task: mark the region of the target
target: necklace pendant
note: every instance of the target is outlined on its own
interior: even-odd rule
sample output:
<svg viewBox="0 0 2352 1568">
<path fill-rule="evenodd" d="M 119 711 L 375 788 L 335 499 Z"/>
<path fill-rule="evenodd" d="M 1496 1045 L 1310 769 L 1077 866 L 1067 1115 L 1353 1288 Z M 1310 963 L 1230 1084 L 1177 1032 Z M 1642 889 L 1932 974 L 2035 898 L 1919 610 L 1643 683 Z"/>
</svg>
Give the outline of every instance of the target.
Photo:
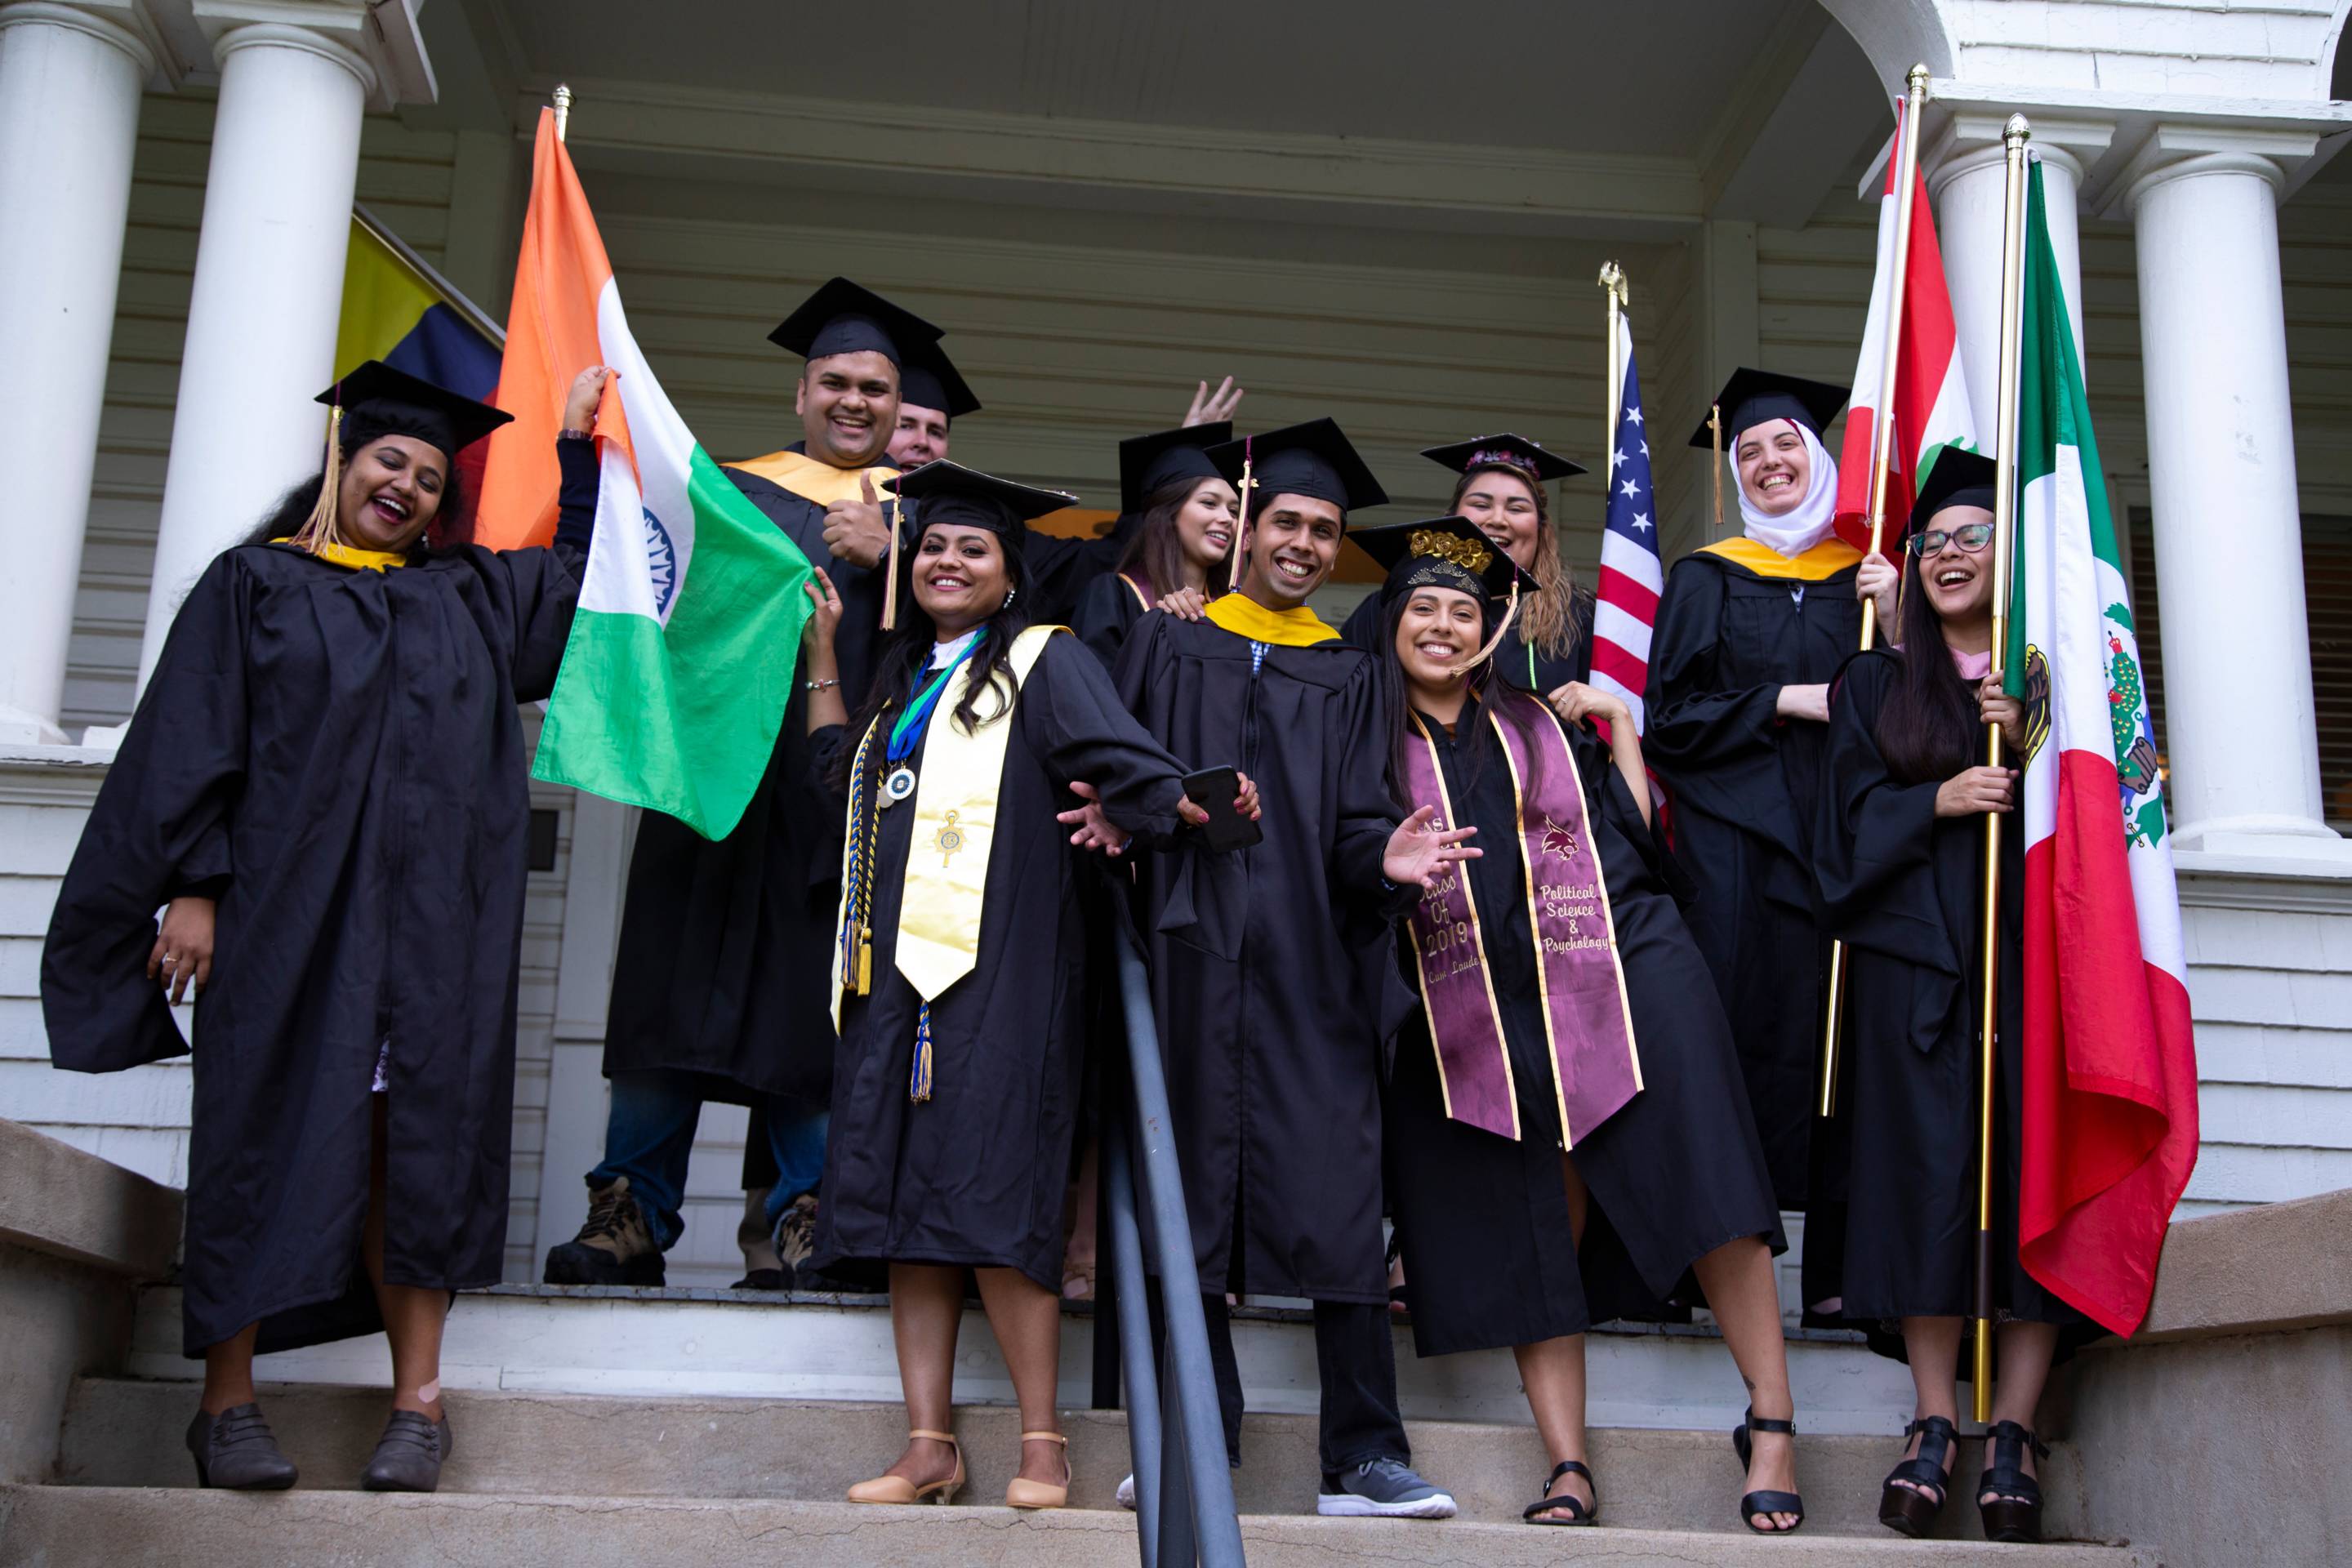
<svg viewBox="0 0 2352 1568">
<path fill-rule="evenodd" d="M 883 782 L 880 805 L 886 808 L 909 797 L 915 793 L 917 780 L 913 769 L 902 765 L 890 773 Z"/>
</svg>

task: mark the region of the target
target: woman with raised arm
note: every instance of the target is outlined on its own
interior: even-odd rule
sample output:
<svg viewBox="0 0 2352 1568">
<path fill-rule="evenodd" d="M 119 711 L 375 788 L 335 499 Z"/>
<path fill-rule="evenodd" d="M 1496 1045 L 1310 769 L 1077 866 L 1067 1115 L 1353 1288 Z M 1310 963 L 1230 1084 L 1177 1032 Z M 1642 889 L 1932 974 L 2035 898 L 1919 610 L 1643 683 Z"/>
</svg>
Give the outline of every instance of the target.
<svg viewBox="0 0 2352 1568">
<path fill-rule="evenodd" d="M 1854 657 L 1833 687 L 1816 832 L 1817 875 L 1829 931 L 1850 943 L 1845 1068 L 1851 1103 L 1851 1195 L 1844 1223 L 1843 1315 L 1910 1365 L 1916 1398 L 1903 1458 L 1882 1485 L 1880 1521 L 1906 1536 L 1927 1533 L 1943 1507 L 1951 1468 L 1966 1316 L 1972 1310 L 1981 1015 L 1983 815 L 2015 808 L 2016 771 L 1982 764 L 1986 725 L 2000 724 L 2012 758 L 2026 755 L 2030 728 L 2041 721 L 1990 678 L 1994 463 L 1949 450 L 1938 458 L 1916 502 L 1901 599 L 1900 646 Z M 1989 1540 L 2038 1541 L 2041 1513 L 2035 1410 L 2054 1354 L 2094 1332 L 2086 1319 L 2027 1273 L 2018 1251 L 2022 1009 L 2022 833 L 2004 833 L 2000 883 L 1993 1304 L 1999 1317 L 1992 1427 L 1978 1504 Z"/>
<path fill-rule="evenodd" d="M 1517 689 L 1492 658 L 1513 604 L 1533 587 L 1530 578 L 1465 518 L 1358 530 L 1351 536 L 1391 569 L 1381 596 L 1386 671 L 1402 691 L 1391 777 L 1401 805 L 1475 830 L 1486 853 L 1437 882 L 1411 914 L 1400 955 L 1423 1005 L 1398 1039 L 1385 1110 L 1389 1186 L 1412 1290 L 1415 1346 L 1425 1356 L 1510 1345 L 1553 1468 L 1524 1517 L 1541 1525 L 1592 1523 L 1600 1503 L 1586 1457 L 1583 1336 L 1588 1325 L 1665 1299 L 1693 1272 L 1751 1394 L 1750 1416 L 1734 1436 L 1748 1475 L 1739 1513 L 1759 1534 L 1797 1529 L 1792 1414 L 1771 1253 L 1781 1245 L 1777 1213 L 1723 1011 L 1666 881 L 1669 868 L 1653 834 L 1641 745 L 1622 700 L 1571 682 L 1541 698 Z"/>
<path fill-rule="evenodd" d="M 452 1442 L 439 1383 L 440 1337 L 452 1294 L 504 1278 L 518 957 L 527 879 L 528 745 L 516 704 L 549 694 L 566 642 L 597 498 L 592 425 L 609 371 L 583 371 L 564 410 L 561 522 L 553 547 L 496 552 L 469 544 L 455 458 L 510 416 L 372 361 L 320 397 L 336 407 L 323 472 L 297 485 L 248 539 L 215 558 L 184 600 L 60 888 L 43 960 L 43 1016 L 58 1067 L 115 1071 L 188 1051 L 170 1008 L 196 994 L 183 1291 L 184 1353 L 205 1361 L 205 1391 L 186 1436 L 201 1486 L 278 1490 L 297 1479 L 255 1399 L 254 1354 L 378 1331 L 390 1339 L 394 1383 L 390 1421 L 358 1484 L 371 1490 L 434 1490 Z"/>
<path fill-rule="evenodd" d="M 838 1028 L 829 1142 L 813 1265 L 854 1258 L 888 1263 L 893 1326 L 909 1422 L 908 1444 L 885 1474 L 849 1489 L 852 1502 L 951 1500 L 966 1472 L 951 1424 L 952 1377 L 966 1268 L 973 1270 L 1019 1400 L 1024 1427 L 1020 1466 L 1004 1500 L 1017 1509 L 1063 1506 L 1070 1476 L 1055 1406 L 1063 1206 L 1085 1041 L 1076 1005 L 1087 934 L 1073 893 L 1076 845 L 1172 844 L 1184 823 L 1207 817 L 1182 796 L 1183 767 L 1129 718 L 1100 664 L 1061 627 L 1027 625 L 1026 521 L 1072 500 L 938 460 L 891 482 L 917 505 L 917 534 L 904 559 L 899 626 L 880 650 L 874 687 L 853 721 L 845 711 L 832 643 L 841 601 L 819 573 L 805 665 L 819 778 L 845 825 L 842 893 L 833 970 Z"/>
<path fill-rule="evenodd" d="M 1239 505 L 1234 488 L 1206 457 L 1207 449 L 1230 440 L 1231 423 L 1223 421 L 1179 427 L 1120 443 L 1121 510 L 1142 520 L 1117 573 L 1092 580 L 1079 596 L 1071 628 L 1111 668 L 1137 620 L 1156 607 L 1187 620 L 1199 620 L 1208 602 L 1226 588 L 1225 575 L 1239 524 Z"/>
</svg>

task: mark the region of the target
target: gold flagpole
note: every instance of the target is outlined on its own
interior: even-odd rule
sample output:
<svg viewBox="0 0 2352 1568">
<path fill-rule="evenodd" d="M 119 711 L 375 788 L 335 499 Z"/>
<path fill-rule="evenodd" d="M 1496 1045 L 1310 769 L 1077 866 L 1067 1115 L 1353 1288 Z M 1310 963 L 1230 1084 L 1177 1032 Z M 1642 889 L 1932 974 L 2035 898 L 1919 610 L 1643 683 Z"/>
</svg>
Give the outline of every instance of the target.
<svg viewBox="0 0 2352 1568">
<path fill-rule="evenodd" d="M 2006 188 L 2001 297 L 1991 619 L 1991 677 L 2004 674 L 2011 578 L 2011 553 L 2016 521 L 2016 458 L 2021 363 L 2021 318 L 2030 123 L 2021 113 L 2011 117 L 2005 127 Z M 1985 814 L 1982 994 L 1977 1168 L 1978 1225 L 1975 1250 L 1974 1342 L 1972 1362 L 1974 1416 L 1981 1424 L 1991 1417 L 1993 1347 L 1993 1131 L 1998 1035 L 2000 910 L 2002 813 Z M 2002 766 L 2003 742 L 1999 725 L 1986 725 L 1986 765 Z"/>
<path fill-rule="evenodd" d="M 565 140 L 573 94 L 568 84 L 560 84 L 553 89 L 552 100 L 555 133 L 560 142 Z"/>
<path fill-rule="evenodd" d="M 1723 522 L 1723 475 L 1725 470 L 1722 426 L 1719 403 L 1711 404 L 1708 423 L 1712 444 L 1712 524 L 1709 537 L 1711 542 L 1720 539 Z"/>
<path fill-rule="evenodd" d="M 1604 468 L 1604 495 L 1607 486 L 1613 483 L 1617 429 L 1622 414 L 1623 314 L 1625 278 L 1620 264 L 1612 259 L 1601 266 L 1597 281 L 1605 293 L 1605 416 L 1604 449 L 1610 454 Z"/>
<path fill-rule="evenodd" d="M 1889 296 L 1879 389 L 1880 405 L 1874 414 L 1870 516 L 1869 555 L 1882 552 L 1893 447 L 1894 415 L 1919 153 L 1920 121 L 1932 73 L 1922 62 L 1908 71 L 1906 100 L 1895 152 L 1896 210 Z M 1833 1115 L 1836 1104 L 1838 1056 L 1846 977 L 1843 942 L 1833 941 L 1827 984 L 1819 1110 L 1823 1119 Z M 1860 648 L 1868 650 L 1875 641 L 1876 607 L 1874 599 L 1864 598 L 1861 610 Z"/>
</svg>

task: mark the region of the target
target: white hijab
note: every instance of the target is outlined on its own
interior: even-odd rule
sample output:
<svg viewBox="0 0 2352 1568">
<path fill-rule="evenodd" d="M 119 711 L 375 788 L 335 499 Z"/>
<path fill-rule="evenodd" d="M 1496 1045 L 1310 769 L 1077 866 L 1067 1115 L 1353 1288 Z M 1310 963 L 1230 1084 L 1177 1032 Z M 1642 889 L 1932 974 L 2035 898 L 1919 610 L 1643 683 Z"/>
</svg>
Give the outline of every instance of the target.
<svg viewBox="0 0 2352 1568">
<path fill-rule="evenodd" d="M 1757 506 L 1741 484 L 1736 441 L 1726 454 L 1747 535 L 1785 556 L 1795 557 L 1811 549 L 1830 532 L 1833 521 L 1839 482 L 1837 465 L 1813 431 L 1796 420 L 1781 419 L 1750 428 L 1767 429 L 1774 423 L 1786 424 L 1801 437 L 1810 458 L 1810 485 L 1801 503 L 1794 510 L 1777 516 L 1767 514 Z"/>
</svg>

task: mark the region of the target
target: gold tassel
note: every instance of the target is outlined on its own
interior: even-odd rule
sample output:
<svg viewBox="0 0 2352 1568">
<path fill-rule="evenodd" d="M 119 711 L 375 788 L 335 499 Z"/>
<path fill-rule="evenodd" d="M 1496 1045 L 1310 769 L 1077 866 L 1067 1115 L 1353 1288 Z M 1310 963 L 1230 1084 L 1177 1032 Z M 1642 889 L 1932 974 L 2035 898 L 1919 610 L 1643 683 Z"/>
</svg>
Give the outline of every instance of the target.
<svg viewBox="0 0 2352 1568">
<path fill-rule="evenodd" d="M 870 926 L 860 926 L 856 960 L 856 994 L 860 996 L 869 995 L 871 991 L 872 953 L 872 931 Z"/>
<path fill-rule="evenodd" d="M 339 529 L 338 506 L 341 465 L 340 429 L 344 412 L 340 405 L 331 406 L 320 496 L 309 518 L 289 541 L 295 547 L 318 555 L 323 548 L 339 547 L 345 543 Z"/>
<path fill-rule="evenodd" d="M 1516 617 L 1520 597 L 1517 583 L 1514 580 L 1505 615 L 1491 639 L 1468 661 L 1448 671 L 1449 676 L 1457 678 L 1473 670 L 1491 658 L 1507 634 Z"/>
</svg>

